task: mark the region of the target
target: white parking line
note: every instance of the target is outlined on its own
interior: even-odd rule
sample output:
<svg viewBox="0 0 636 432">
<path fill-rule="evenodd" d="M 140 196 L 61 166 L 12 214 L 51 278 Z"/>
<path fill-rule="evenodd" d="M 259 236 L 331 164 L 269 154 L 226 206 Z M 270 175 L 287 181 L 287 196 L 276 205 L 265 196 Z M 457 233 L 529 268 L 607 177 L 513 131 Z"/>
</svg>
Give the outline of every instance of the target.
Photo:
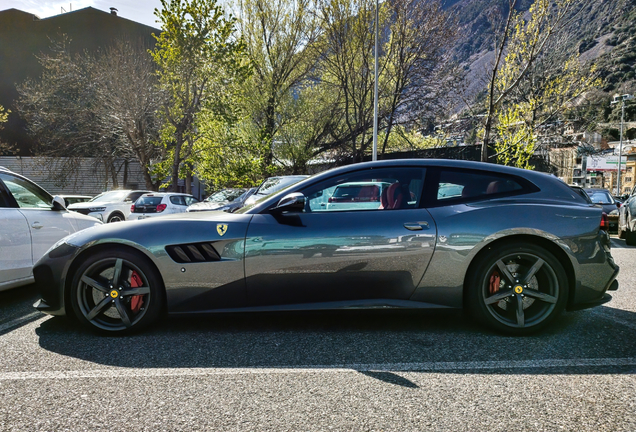
<svg viewBox="0 0 636 432">
<path fill-rule="evenodd" d="M 12 328 L 20 325 L 26 322 L 33 321 L 37 317 L 43 318 L 47 316 L 41 312 L 36 311 L 27 315 L 8 322 L 0 325 L 0 333 Z"/>
<path fill-rule="evenodd" d="M 460 362 L 435 362 L 378 364 L 319 365 L 270 368 L 117 368 L 75 371 L 0 372 L 0 381 L 23 380 L 60 380 L 94 378 L 137 378 L 199 376 L 255 374 L 322 373 L 391 372 L 438 372 L 472 370 L 486 370 L 537 369 L 575 367 L 599 367 L 636 366 L 636 358 L 601 358 L 597 359 L 556 359 L 508 361 Z"/>
</svg>

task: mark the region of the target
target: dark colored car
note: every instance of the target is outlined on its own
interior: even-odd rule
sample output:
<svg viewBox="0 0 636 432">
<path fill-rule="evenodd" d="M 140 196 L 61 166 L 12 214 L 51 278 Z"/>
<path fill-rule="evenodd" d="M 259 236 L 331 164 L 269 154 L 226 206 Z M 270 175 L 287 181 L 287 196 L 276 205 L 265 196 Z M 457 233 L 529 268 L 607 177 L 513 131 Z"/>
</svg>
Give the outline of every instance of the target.
<svg viewBox="0 0 636 432">
<path fill-rule="evenodd" d="M 580 186 L 576 185 L 570 185 L 571 188 L 587 202 L 590 204 L 594 204 L 585 190 L 585 189 Z"/>
<path fill-rule="evenodd" d="M 186 213 L 127 224 L 112 224 L 81 231 L 56 244 L 36 265 L 33 272 L 40 295 L 36 308 L 52 315 L 74 314 L 87 327 L 109 333 L 127 332 L 150 325 L 165 311 L 173 315 L 239 311 L 375 308 L 465 308 L 479 321 L 507 334 L 526 334 L 550 325 L 561 311 L 592 307 L 611 300 L 608 290 L 618 289 L 618 269 L 611 255 L 609 235 L 601 228 L 602 210 L 588 203 L 562 181 L 546 174 L 497 165 L 463 161 L 416 159 L 356 164 L 319 173 L 235 213 L 213 212 Z M 340 184 L 385 183 L 376 208 L 361 207 L 357 201 L 331 209 L 325 204 Z"/>
<path fill-rule="evenodd" d="M 626 244 L 632 246 L 636 246 L 636 187 L 634 187 L 621 206 L 619 210 L 618 233 L 619 238 L 626 240 Z"/>
<path fill-rule="evenodd" d="M 618 230 L 619 210 L 621 203 L 615 200 L 608 189 L 586 188 L 585 191 L 588 195 L 593 203 L 600 206 L 607 215 L 608 216 L 609 230 L 611 232 L 617 232 Z"/>
<path fill-rule="evenodd" d="M 214 210 L 219 211 L 233 212 L 244 206 L 246 200 L 255 192 L 257 188 L 229 188 L 217 192 L 211 195 L 202 202 L 194 204 L 188 207 L 186 212 L 210 211 Z"/>
</svg>

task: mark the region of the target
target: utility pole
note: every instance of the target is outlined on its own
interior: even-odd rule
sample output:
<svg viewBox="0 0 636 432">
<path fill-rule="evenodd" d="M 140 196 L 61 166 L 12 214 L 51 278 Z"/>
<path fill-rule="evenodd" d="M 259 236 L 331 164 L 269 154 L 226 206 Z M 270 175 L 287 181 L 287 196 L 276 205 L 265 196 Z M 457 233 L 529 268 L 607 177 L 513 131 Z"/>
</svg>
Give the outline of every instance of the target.
<svg viewBox="0 0 636 432">
<path fill-rule="evenodd" d="M 621 119 L 620 130 L 619 153 L 618 167 L 617 180 L 617 187 L 616 196 L 622 195 L 621 190 L 621 180 L 622 158 L 623 136 L 624 115 L 625 103 L 626 100 L 630 100 L 634 98 L 634 96 L 629 94 L 625 94 L 620 96 L 616 95 L 615 94 L 614 99 L 611 103 L 611 105 L 618 104 L 616 103 L 621 102 Z"/>
</svg>

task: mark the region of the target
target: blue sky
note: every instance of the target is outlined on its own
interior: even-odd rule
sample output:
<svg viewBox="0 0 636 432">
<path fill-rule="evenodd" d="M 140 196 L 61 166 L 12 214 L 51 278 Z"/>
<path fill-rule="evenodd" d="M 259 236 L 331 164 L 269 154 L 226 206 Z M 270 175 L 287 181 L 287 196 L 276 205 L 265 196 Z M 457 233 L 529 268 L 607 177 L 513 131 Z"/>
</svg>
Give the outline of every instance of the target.
<svg viewBox="0 0 636 432">
<path fill-rule="evenodd" d="M 114 7 L 118 9 L 118 15 L 125 18 L 151 26 L 158 28 L 159 26 L 155 21 L 156 19 L 153 13 L 154 9 L 161 6 L 160 0 L 79 0 L 69 1 L 47 0 L 0 0 L 0 10 L 10 9 L 13 8 L 32 13 L 41 18 L 44 18 L 60 14 L 62 12 L 62 8 L 66 11 L 75 10 L 90 6 L 106 12 L 110 12 L 110 7 Z"/>
</svg>

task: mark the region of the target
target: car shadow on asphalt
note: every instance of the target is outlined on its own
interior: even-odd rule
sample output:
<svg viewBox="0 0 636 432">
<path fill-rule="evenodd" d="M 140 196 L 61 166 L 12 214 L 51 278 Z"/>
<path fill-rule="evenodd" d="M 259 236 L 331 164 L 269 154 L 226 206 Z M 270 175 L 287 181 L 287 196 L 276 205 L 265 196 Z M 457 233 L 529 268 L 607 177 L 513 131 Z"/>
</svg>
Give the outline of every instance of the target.
<svg viewBox="0 0 636 432">
<path fill-rule="evenodd" d="M 452 310 L 408 311 L 365 311 L 229 314 L 188 318 L 167 318 L 148 332 L 126 336 L 101 336 L 80 328 L 71 321 L 60 318 L 47 319 L 36 329 L 40 346 L 48 351 L 102 365 L 135 368 L 348 368 L 372 371 L 371 365 L 393 365 L 391 370 L 400 370 L 400 365 L 437 364 L 449 365 L 438 371 L 445 373 L 500 373 L 502 368 L 504 373 L 636 373 L 636 363 L 606 365 L 589 363 L 571 366 L 566 363 L 556 363 L 547 368 L 533 367 L 533 362 L 544 364 L 553 360 L 600 359 L 636 359 L 636 346 L 633 342 L 636 314 L 603 306 L 596 309 L 563 314 L 547 329 L 535 335 L 523 337 L 512 337 L 500 335 L 478 326 L 460 311 Z M 471 370 L 470 365 L 476 362 L 496 362 L 495 366 Z M 502 367 L 507 363 L 522 362 L 520 367 Z M 395 377 L 382 375 L 375 377 L 389 381 Z M 464 365 L 454 370 L 452 364 Z"/>
</svg>

